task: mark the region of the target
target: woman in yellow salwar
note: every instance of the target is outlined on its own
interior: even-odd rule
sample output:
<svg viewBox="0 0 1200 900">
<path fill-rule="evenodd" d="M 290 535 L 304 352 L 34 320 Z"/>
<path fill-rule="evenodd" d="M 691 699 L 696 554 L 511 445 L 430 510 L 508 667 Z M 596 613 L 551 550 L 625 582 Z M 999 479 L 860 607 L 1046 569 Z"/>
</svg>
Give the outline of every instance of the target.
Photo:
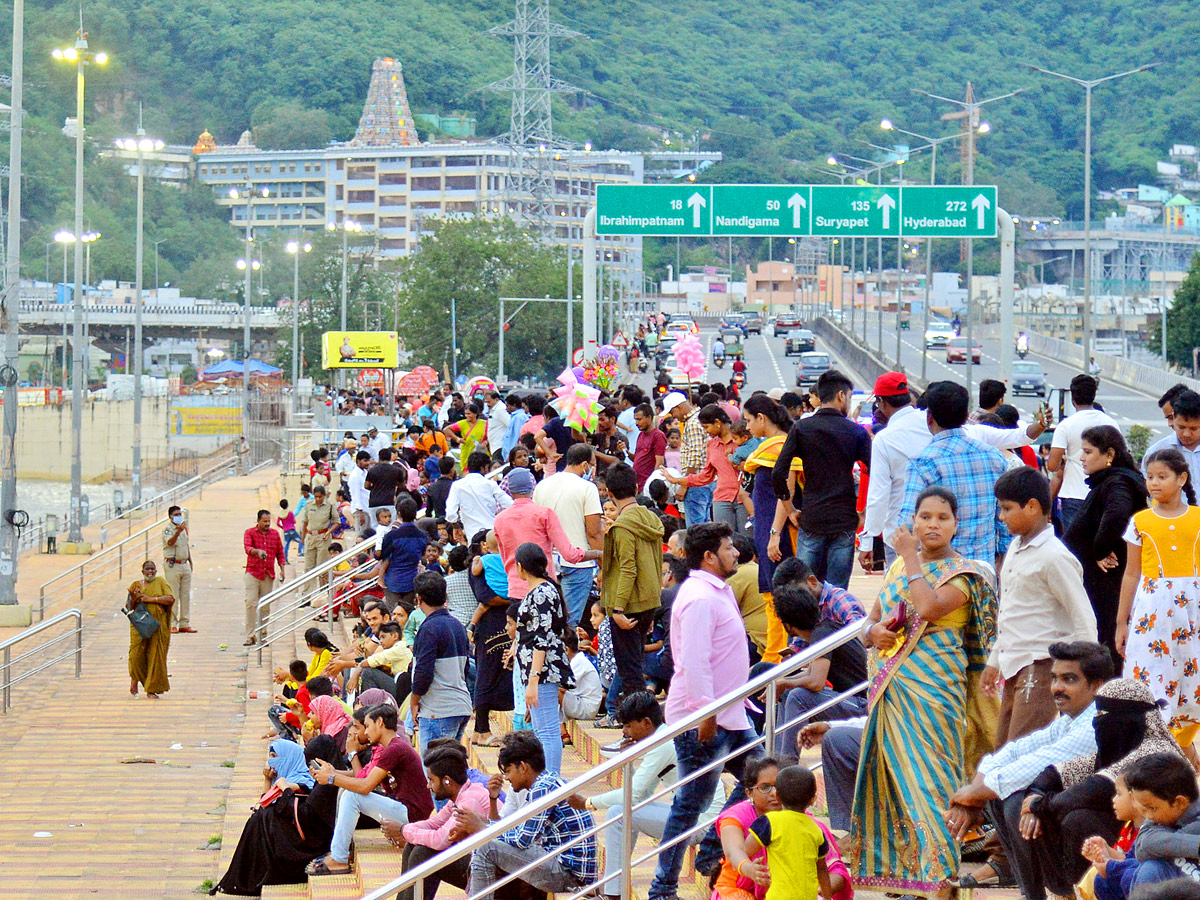
<svg viewBox="0 0 1200 900">
<path fill-rule="evenodd" d="M 951 491 L 931 486 L 917 500 L 912 532 L 902 526 L 892 538 L 898 557 L 889 570 L 869 627 L 869 708 L 853 805 L 852 832 L 846 857 L 857 885 L 926 896 L 949 897 L 960 863 L 960 851 L 942 819 L 953 792 L 969 779 L 980 756 L 990 747 L 998 709 L 996 698 L 983 696 L 978 684 L 995 634 L 996 598 L 990 564 L 965 559 L 950 547 L 957 525 L 957 502 Z"/>
<path fill-rule="evenodd" d="M 142 579 L 131 584 L 128 591 L 128 601 L 131 611 L 142 603 L 159 624 L 153 635 L 144 639 L 131 623 L 130 628 L 131 637 L 129 655 L 130 693 L 137 696 L 139 684 L 143 685 L 149 698 L 154 699 L 169 690 L 167 663 L 171 624 L 170 614 L 174 599 L 166 579 L 158 575 L 155 563 L 148 560 L 142 566 Z"/>
</svg>

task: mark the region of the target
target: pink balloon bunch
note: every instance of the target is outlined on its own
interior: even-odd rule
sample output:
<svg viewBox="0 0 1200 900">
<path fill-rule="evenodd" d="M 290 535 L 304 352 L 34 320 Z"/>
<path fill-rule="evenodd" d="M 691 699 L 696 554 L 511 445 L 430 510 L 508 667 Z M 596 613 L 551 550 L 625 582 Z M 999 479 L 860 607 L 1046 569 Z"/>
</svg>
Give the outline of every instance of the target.
<svg viewBox="0 0 1200 900">
<path fill-rule="evenodd" d="M 579 381 L 572 369 L 564 369 L 557 379 L 563 386 L 554 390 L 555 400 L 554 405 L 565 422 L 572 427 L 594 432 L 598 426 L 598 413 L 602 407 L 599 401 L 600 391 Z"/>
<path fill-rule="evenodd" d="M 706 356 L 699 338 L 692 334 L 686 334 L 678 339 L 674 348 L 673 353 L 676 364 L 690 380 L 697 380 L 703 375 L 706 365 Z"/>
</svg>

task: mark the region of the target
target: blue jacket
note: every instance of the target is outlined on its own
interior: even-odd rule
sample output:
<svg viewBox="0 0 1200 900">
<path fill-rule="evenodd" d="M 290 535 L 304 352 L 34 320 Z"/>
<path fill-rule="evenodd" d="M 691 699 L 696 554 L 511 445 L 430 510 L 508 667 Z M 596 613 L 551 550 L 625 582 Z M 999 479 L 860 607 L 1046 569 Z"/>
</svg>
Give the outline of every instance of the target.
<svg viewBox="0 0 1200 900">
<path fill-rule="evenodd" d="M 406 593 L 412 591 L 414 580 L 428 540 L 424 532 L 411 523 L 403 523 L 389 532 L 383 539 L 380 555 L 381 560 L 388 560 L 388 567 L 384 577 L 385 585 L 387 589 L 396 593 Z"/>
<path fill-rule="evenodd" d="M 472 710 L 471 698 L 466 685 L 466 667 L 470 650 L 467 634 L 463 625 L 444 606 L 431 611 L 418 630 L 415 640 L 412 680 L 412 695 L 421 697 L 419 717 L 434 719 L 471 715 Z"/>
</svg>

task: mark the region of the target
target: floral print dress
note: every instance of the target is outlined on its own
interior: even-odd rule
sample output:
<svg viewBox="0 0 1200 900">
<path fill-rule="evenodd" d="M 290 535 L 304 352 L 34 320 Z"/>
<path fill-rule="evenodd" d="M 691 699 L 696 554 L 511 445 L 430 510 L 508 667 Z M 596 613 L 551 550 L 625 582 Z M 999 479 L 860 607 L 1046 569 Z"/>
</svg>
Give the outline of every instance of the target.
<svg viewBox="0 0 1200 900">
<path fill-rule="evenodd" d="M 563 600 L 557 588 L 551 582 L 542 582 L 528 592 L 519 604 L 517 618 L 517 657 L 524 683 L 528 684 L 535 650 L 545 651 L 545 663 L 539 675 L 539 684 L 556 684 L 565 691 L 575 688 L 575 681 L 562 638 L 566 623 Z"/>
<path fill-rule="evenodd" d="M 1148 686 L 1157 700 L 1166 702 L 1172 730 L 1194 730 L 1200 723 L 1200 669 L 1197 658 L 1197 637 L 1200 632 L 1200 507 L 1189 506 L 1181 516 L 1165 517 L 1152 507 L 1133 514 L 1123 538 L 1140 549 L 1140 557 L 1129 554 L 1129 564 L 1141 564 L 1141 578 L 1132 604 L 1126 650 L 1125 677 L 1138 680 Z"/>
</svg>

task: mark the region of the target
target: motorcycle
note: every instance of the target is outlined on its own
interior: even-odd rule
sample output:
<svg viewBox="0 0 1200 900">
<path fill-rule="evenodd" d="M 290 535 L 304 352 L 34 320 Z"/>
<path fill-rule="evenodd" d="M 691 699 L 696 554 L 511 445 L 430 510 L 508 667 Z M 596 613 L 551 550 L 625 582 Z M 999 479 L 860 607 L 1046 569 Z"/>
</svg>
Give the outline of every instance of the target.
<svg viewBox="0 0 1200 900">
<path fill-rule="evenodd" d="M 718 368 L 723 368 L 725 363 L 726 359 L 725 355 L 714 355 L 713 360 L 714 365 Z"/>
<path fill-rule="evenodd" d="M 732 378 L 732 382 L 740 389 L 745 385 L 746 379 L 746 375 L 744 371 L 735 371 Z"/>
<path fill-rule="evenodd" d="M 643 356 L 639 356 L 637 364 L 638 371 L 641 373 L 645 373 L 648 369 L 648 364 L 647 359 Z"/>
<path fill-rule="evenodd" d="M 1022 337 L 1019 337 L 1016 342 L 1015 348 L 1016 352 L 1020 359 L 1025 359 L 1029 351 L 1028 340 Z"/>
</svg>

